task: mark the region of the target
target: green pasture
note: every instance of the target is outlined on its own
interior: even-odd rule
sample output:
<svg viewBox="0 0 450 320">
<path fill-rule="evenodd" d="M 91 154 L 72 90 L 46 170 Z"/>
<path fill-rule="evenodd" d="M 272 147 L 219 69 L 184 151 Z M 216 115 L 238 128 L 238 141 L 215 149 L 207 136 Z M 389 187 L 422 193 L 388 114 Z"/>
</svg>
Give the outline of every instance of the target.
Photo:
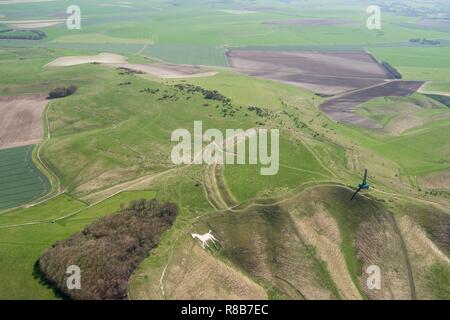
<svg viewBox="0 0 450 320">
<path fill-rule="evenodd" d="M 293 189 L 307 182 L 311 182 L 327 180 L 332 180 L 331 175 L 322 168 L 315 158 L 304 146 L 300 140 L 289 140 L 282 136 L 280 140 L 279 159 L 279 170 L 276 175 L 270 176 L 265 176 L 261 175 L 261 168 L 270 166 L 266 165 L 226 165 L 224 174 L 229 188 L 232 194 L 241 202 L 259 197 L 264 198 L 276 197 L 287 194 Z"/>
<path fill-rule="evenodd" d="M 426 91 L 430 91 L 443 92 L 450 93 L 450 82 L 437 82 L 433 81 L 426 84 L 425 89 Z"/>
</svg>

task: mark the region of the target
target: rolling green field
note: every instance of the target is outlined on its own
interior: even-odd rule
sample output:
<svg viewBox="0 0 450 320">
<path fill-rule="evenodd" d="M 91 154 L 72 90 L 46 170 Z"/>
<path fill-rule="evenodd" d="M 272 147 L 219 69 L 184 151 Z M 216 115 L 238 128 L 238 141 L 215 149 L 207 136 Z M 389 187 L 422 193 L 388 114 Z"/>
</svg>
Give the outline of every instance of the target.
<svg viewBox="0 0 450 320">
<path fill-rule="evenodd" d="M 32 153 L 35 145 L 0 150 L 0 211 L 6 209 L 19 206 L 37 199 L 43 196 L 51 190 L 50 184 L 46 176 L 37 169 L 32 160 Z"/>
</svg>

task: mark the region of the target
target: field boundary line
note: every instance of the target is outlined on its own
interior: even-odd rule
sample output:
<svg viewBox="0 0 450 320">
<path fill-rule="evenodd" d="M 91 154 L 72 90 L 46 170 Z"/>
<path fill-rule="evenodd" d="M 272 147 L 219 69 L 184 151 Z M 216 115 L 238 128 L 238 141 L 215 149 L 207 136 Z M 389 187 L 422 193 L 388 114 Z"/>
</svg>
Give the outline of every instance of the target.
<svg viewBox="0 0 450 320">
<path fill-rule="evenodd" d="M 61 185 L 60 180 L 56 173 L 51 170 L 49 166 L 45 164 L 44 160 L 42 160 L 41 156 L 41 152 L 42 148 L 51 138 L 51 134 L 48 116 L 48 113 L 52 103 L 48 103 L 45 110 L 44 115 L 45 124 L 46 130 L 46 138 L 38 146 L 36 150 L 36 158 L 41 166 L 46 170 L 48 175 L 50 175 L 50 182 L 52 186 L 52 189 L 55 188 L 55 190 L 44 196 L 39 201 L 23 206 L 26 208 L 32 207 L 54 198 L 62 193 L 61 190 Z M 54 178 L 56 182 L 56 187 L 51 179 Z M 56 193 L 52 195 L 52 194 L 55 191 Z M 46 172 L 43 170 L 45 175 Z"/>
<path fill-rule="evenodd" d="M 60 179 L 45 163 L 40 156 L 40 152 L 42 148 L 51 138 L 50 127 L 48 117 L 48 113 L 51 105 L 48 101 L 43 116 L 44 127 L 46 132 L 45 137 L 37 146 L 32 152 L 31 160 L 36 167 L 36 169 L 48 179 L 51 186 L 51 188 L 49 192 L 41 196 L 37 199 L 21 205 L 11 208 L 4 210 L 0 210 L 0 215 L 5 214 L 17 209 L 24 208 L 30 208 L 59 196 L 62 192 L 61 191 Z"/>
</svg>

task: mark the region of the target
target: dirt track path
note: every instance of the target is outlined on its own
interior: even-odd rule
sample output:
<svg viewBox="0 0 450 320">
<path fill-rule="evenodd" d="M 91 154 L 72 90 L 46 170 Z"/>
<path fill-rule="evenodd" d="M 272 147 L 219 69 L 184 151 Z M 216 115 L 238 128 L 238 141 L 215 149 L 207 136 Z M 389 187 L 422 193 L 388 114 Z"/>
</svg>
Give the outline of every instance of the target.
<svg viewBox="0 0 450 320">
<path fill-rule="evenodd" d="M 137 189 L 141 187 L 145 186 L 152 182 L 158 178 L 166 175 L 177 170 L 182 169 L 181 167 L 173 167 L 164 171 L 147 175 L 128 181 L 122 183 L 111 187 L 88 195 L 80 198 L 81 200 L 89 203 L 92 202 L 97 202 L 101 199 L 108 199 L 122 192 L 127 191 L 133 189 Z"/>
<path fill-rule="evenodd" d="M 221 194 L 216 180 L 216 176 L 215 172 L 217 167 L 215 164 L 210 166 L 206 166 L 204 171 L 203 178 L 203 184 L 205 192 L 206 198 L 213 208 L 217 210 L 226 209 L 227 205 Z"/>
<path fill-rule="evenodd" d="M 216 210 L 223 210 L 230 209 L 236 206 L 237 202 L 233 195 L 232 196 L 231 190 L 227 187 L 224 176 L 224 166 L 215 164 L 205 168 L 204 173 L 204 183 L 205 193 L 208 200 L 211 204 Z"/>
<path fill-rule="evenodd" d="M 395 216 L 393 215 L 392 217 L 394 229 L 400 240 L 401 248 L 403 254 L 405 259 L 408 278 L 409 285 L 410 287 L 411 297 L 412 301 L 417 299 L 415 282 L 414 279 L 412 268 L 409 255 L 404 239 L 398 226 L 398 224 Z"/>
</svg>

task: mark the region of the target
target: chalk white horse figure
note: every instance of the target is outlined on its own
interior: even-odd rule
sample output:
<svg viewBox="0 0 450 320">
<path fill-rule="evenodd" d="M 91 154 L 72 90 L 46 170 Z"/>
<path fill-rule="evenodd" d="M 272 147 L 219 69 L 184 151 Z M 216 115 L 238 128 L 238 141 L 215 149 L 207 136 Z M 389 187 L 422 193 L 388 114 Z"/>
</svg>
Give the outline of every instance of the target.
<svg viewBox="0 0 450 320">
<path fill-rule="evenodd" d="M 218 243 L 218 240 L 212 235 L 212 231 L 210 229 L 209 232 L 203 235 L 196 234 L 192 234 L 192 236 L 195 240 L 195 238 L 199 239 L 202 243 L 203 250 L 204 248 L 205 250 L 205 245 L 209 248 L 208 241 L 212 241 L 215 246 L 216 240 Z"/>
</svg>

